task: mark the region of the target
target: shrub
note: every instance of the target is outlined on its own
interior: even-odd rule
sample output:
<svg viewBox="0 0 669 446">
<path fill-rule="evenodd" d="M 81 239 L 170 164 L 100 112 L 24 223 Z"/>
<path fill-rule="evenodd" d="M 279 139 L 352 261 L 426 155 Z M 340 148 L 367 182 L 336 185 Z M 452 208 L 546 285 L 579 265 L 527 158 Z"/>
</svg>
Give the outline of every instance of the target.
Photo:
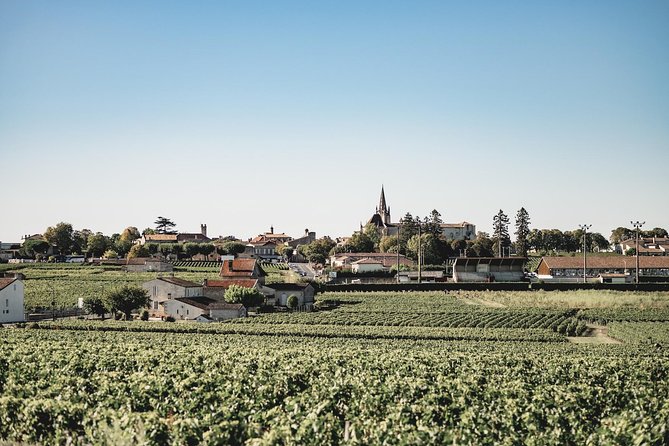
<svg viewBox="0 0 669 446">
<path fill-rule="evenodd" d="M 175 318 L 172 316 L 167 316 L 165 319 L 166 322 L 175 322 Z"/>
<path fill-rule="evenodd" d="M 141 312 L 140 319 L 143 321 L 148 321 L 149 317 L 149 313 L 146 309 Z"/>
</svg>

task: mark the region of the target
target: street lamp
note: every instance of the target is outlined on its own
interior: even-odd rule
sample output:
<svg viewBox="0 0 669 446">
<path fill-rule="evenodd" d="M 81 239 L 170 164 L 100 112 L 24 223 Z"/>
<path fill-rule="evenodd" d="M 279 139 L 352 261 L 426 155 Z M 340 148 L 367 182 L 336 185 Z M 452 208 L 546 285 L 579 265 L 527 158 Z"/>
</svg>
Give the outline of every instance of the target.
<svg viewBox="0 0 669 446">
<path fill-rule="evenodd" d="M 579 225 L 579 227 L 583 232 L 583 282 L 586 283 L 586 271 L 587 259 L 586 236 L 588 229 L 590 229 L 592 225 L 584 224 L 583 225 Z"/>
<path fill-rule="evenodd" d="M 644 222 L 635 221 L 637 222 L 631 221 L 631 225 L 633 225 L 636 231 L 636 248 L 635 252 L 636 256 L 636 282 L 638 285 L 639 281 L 639 231 L 641 227 L 645 224 L 645 220 Z"/>
</svg>

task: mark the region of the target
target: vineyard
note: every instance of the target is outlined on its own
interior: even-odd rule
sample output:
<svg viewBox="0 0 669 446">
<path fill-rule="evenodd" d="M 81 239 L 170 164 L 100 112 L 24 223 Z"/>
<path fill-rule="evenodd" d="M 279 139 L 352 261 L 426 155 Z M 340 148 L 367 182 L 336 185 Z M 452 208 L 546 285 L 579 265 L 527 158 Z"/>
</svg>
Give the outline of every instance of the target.
<svg viewBox="0 0 669 446">
<path fill-rule="evenodd" d="M 62 320 L 25 324 L 24 328 L 0 328 L 0 443 L 83 445 L 243 444 L 252 445 L 297 444 L 315 445 L 502 444 L 669 444 L 669 297 L 666 293 L 514 292 L 471 292 L 327 293 L 317 296 L 317 312 L 271 313 L 220 323 Z M 50 300 L 52 293 L 68 302 L 76 297 L 154 278 L 155 274 L 133 274 L 94 268 L 26 268 L 26 291 L 32 300 Z M 571 343 L 566 336 L 588 336 L 588 324 L 597 322 L 622 344 Z M 198 282 L 212 273 L 183 272 L 177 276 Z"/>
</svg>

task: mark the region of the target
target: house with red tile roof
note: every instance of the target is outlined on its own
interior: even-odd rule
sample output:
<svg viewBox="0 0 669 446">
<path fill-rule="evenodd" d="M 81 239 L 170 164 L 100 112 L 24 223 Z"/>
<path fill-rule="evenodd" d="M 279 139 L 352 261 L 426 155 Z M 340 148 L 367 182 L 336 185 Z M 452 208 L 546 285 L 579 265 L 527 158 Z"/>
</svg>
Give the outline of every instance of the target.
<svg viewBox="0 0 669 446">
<path fill-rule="evenodd" d="M 583 277 L 584 261 L 582 256 L 566 257 L 544 256 L 538 264 L 536 271 L 539 278 L 576 279 Z M 586 256 L 586 277 L 597 277 L 609 274 L 616 274 L 631 275 L 636 273 L 636 256 L 613 255 L 611 256 Z M 639 257 L 639 276 L 669 276 L 669 256 L 643 256 Z"/>
<path fill-rule="evenodd" d="M 223 279 L 255 279 L 259 281 L 261 285 L 264 285 L 266 274 L 259 265 L 257 259 L 247 258 L 235 258 L 237 259 L 223 261 L 219 275 Z"/>
<path fill-rule="evenodd" d="M 205 279 L 203 286 L 203 296 L 211 298 L 220 301 L 224 300 L 225 293 L 230 286 L 234 285 L 249 288 L 254 288 L 260 291 L 264 294 L 267 294 L 260 283 L 259 279 L 249 278 L 237 278 L 233 279 L 223 279 L 219 280 Z"/>
</svg>

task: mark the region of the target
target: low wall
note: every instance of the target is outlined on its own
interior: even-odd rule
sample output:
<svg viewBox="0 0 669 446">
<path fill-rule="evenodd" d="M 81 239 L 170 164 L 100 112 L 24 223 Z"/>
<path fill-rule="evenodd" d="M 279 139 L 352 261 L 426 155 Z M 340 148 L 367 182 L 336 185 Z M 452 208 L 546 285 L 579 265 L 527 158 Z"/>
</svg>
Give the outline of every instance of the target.
<svg viewBox="0 0 669 446">
<path fill-rule="evenodd" d="M 530 291 L 534 290 L 557 291 L 588 290 L 646 291 L 669 292 L 669 283 L 610 284 L 600 283 L 542 283 L 510 282 L 488 283 L 436 283 L 384 284 L 326 284 L 321 291 L 332 292 L 381 292 L 385 291 L 392 292 L 415 291 L 455 291 L 459 290 L 480 291 Z"/>
</svg>

